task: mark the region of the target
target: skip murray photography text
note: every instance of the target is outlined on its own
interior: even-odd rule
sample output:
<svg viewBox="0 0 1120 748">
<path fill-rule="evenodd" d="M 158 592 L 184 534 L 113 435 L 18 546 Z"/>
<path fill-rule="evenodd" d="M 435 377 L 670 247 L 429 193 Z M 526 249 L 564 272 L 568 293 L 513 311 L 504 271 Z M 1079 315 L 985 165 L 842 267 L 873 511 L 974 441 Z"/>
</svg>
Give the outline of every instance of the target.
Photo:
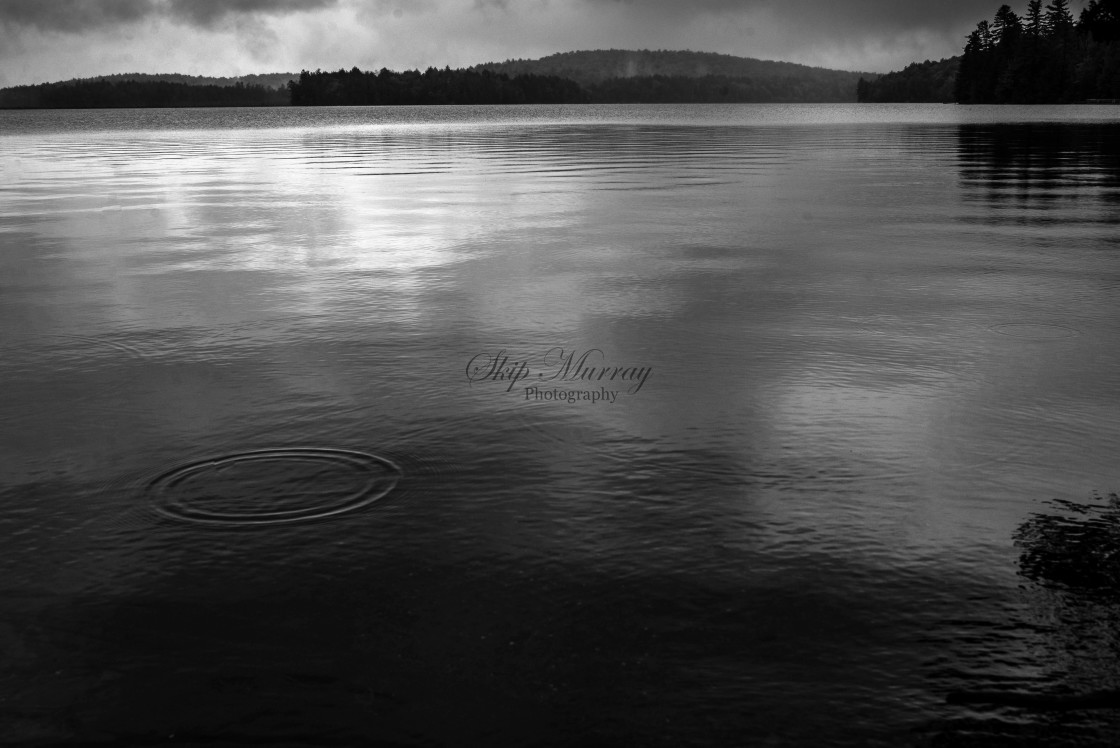
<svg viewBox="0 0 1120 748">
<path fill-rule="evenodd" d="M 505 350 L 478 353 L 469 359 L 466 366 L 466 377 L 471 386 L 478 384 L 494 384 L 504 387 L 505 392 L 519 395 L 524 401 L 583 402 L 614 404 L 622 396 L 638 394 L 652 374 L 652 367 L 626 363 L 619 364 L 608 361 L 604 351 L 596 348 L 580 351 L 554 347 L 537 359 L 511 354 Z"/>
</svg>

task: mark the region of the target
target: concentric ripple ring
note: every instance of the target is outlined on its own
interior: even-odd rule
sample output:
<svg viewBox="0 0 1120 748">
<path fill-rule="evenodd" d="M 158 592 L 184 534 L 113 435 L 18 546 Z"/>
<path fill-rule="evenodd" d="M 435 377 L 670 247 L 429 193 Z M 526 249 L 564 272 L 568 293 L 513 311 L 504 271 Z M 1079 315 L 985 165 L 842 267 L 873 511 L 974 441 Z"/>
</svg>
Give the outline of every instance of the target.
<svg viewBox="0 0 1120 748">
<path fill-rule="evenodd" d="M 169 519 L 197 524 L 230 526 L 269 525 L 315 520 L 354 511 L 382 498 L 394 488 L 402 475 L 402 470 L 388 459 L 364 452 L 317 448 L 286 448 L 259 450 L 222 456 L 176 467 L 154 478 L 147 484 L 146 491 L 159 515 Z"/>
</svg>

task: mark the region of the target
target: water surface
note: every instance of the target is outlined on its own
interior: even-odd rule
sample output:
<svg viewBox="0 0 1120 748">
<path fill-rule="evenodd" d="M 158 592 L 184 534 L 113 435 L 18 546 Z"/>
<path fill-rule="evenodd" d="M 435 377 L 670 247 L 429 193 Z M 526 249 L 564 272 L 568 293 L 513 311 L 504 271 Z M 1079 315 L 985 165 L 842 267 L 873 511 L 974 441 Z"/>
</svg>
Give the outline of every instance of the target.
<svg viewBox="0 0 1120 748">
<path fill-rule="evenodd" d="M 362 744 L 906 745 L 1110 744 L 1120 733 L 1113 709 L 1069 709 L 1060 696 L 1118 688 L 1114 602 L 1020 575 L 1023 529 L 1074 504 L 1103 504 L 1120 484 L 1120 231 L 1120 107 L 757 106 L 497 107 L 0 112 L 0 743 L 22 745 L 199 743 Z M 1054 696 L 1048 707 L 957 698 L 986 693 Z"/>
</svg>

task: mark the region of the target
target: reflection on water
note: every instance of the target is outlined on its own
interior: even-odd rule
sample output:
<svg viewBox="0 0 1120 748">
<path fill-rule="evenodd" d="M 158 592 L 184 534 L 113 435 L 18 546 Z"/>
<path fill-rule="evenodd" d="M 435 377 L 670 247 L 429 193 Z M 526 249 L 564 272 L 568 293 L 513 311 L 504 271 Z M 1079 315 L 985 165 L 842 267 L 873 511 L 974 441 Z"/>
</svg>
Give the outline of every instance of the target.
<svg viewBox="0 0 1120 748">
<path fill-rule="evenodd" d="M 1045 744 L 1054 741 L 1095 745 L 1115 738 L 1114 710 L 1120 707 L 1120 649 L 1116 634 L 1118 620 L 1116 555 L 1118 550 L 1117 497 L 1113 493 L 1105 503 L 1097 499 L 1090 503 L 1055 500 L 1024 522 L 1014 535 L 1021 552 L 1019 563 L 1023 576 L 1033 583 L 1024 594 L 1029 602 L 1026 615 L 1016 626 L 1004 626 L 1008 638 L 1021 638 L 1021 645 L 1040 666 L 1037 678 L 972 678 L 968 689 L 950 693 L 949 702 L 968 706 L 975 714 L 958 721 L 958 729 L 1000 733 Z M 989 690 L 975 688 L 986 681 Z"/>
<path fill-rule="evenodd" d="M 1113 600 L 1081 604 L 1020 564 L 1019 527 L 1037 527 L 1060 559 L 1069 537 L 1037 519 L 1054 504 L 1116 491 L 1120 437 L 1120 270 L 1115 259 L 1120 140 L 1113 108 L 799 107 L 746 106 L 0 113 L 0 450 L 0 589 L 0 735 L 7 744 L 202 742 L 371 743 L 970 744 L 1106 745 L 1118 732 L 1113 712 L 1081 699 L 1113 690 Z M 589 358 L 614 376 L 557 376 L 556 348 Z M 470 361 L 507 357 L 526 379 L 467 377 Z M 622 371 L 649 370 L 636 392 Z"/>
<path fill-rule="evenodd" d="M 1076 222 L 1105 232 L 1120 219 L 1115 208 L 1120 196 L 1120 127 L 1109 125 L 1022 123 L 990 125 L 965 125 L 960 128 L 959 143 L 962 162 L 961 174 L 966 196 L 984 203 L 986 210 L 984 220 L 995 223 L 1006 222 L 1028 225 L 1076 217 Z"/>
</svg>

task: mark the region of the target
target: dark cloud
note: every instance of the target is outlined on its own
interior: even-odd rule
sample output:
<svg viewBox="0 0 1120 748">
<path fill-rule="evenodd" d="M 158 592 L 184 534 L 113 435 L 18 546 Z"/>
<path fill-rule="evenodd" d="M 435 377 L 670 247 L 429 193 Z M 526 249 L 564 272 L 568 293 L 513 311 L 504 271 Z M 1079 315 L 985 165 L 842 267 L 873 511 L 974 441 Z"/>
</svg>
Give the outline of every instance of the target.
<svg viewBox="0 0 1120 748">
<path fill-rule="evenodd" d="M 139 20 L 155 11 L 156 4 L 154 0 L 0 0 L 0 25 L 37 28 L 41 30 L 52 30 L 74 32 L 114 24 Z"/>
<path fill-rule="evenodd" d="M 163 17 L 197 27 L 211 27 L 232 16 L 245 15 L 281 15 L 305 11 L 312 11 L 337 5 L 340 0 L 0 0 L 0 24 L 9 27 L 35 28 L 46 31 L 78 32 L 142 20 L 149 17 Z"/>
<path fill-rule="evenodd" d="M 168 12 L 174 17 L 196 26 L 210 27 L 229 16 L 249 14 L 278 15 L 317 10 L 338 5 L 338 0 L 168 0 Z"/>
<path fill-rule="evenodd" d="M 581 0 L 589 6 L 624 7 L 632 12 L 641 11 L 665 18 L 694 16 L 699 13 L 720 14 L 748 11 L 765 11 L 778 18 L 786 18 L 809 29 L 833 28 L 874 30 L 927 28 L 931 29 L 952 28 L 970 20 L 974 22 L 992 16 L 1001 0 L 939 0 L 935 3 L 924 0 L 693 0 L 686 2 L 675 0 Z"/>
</svg>

